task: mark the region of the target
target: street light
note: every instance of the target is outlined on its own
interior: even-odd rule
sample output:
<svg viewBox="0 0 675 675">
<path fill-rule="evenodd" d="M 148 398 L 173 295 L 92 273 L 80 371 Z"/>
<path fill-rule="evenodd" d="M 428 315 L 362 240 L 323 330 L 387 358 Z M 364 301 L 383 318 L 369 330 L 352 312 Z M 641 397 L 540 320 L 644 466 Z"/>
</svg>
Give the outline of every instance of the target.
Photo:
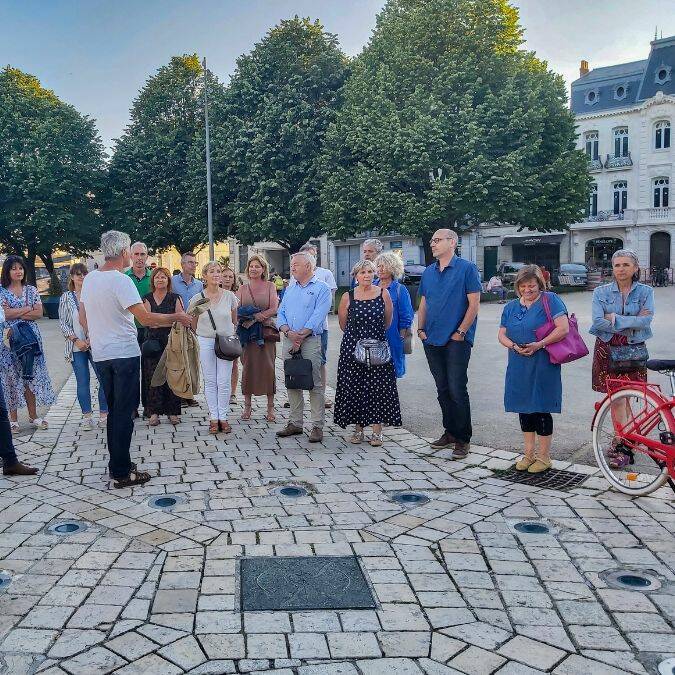
<svg viewBox="0 0 675 675">
<path fill-rule="evenodd" d="M 203 59 L 204 81 L 204 102 L 205 124 L 206 162 L 207 201 L 207 216 L 209 249 L 209 260 L 214 260 L 215 256 L 214 249 L 214 238 L 213 233 L 212 210 L 211 179 L 210 144 L 209 122 L 208 115 L 208 98 L 207 94 L 208 86 L 208 74 L 206 58 Z"/>
</svg>

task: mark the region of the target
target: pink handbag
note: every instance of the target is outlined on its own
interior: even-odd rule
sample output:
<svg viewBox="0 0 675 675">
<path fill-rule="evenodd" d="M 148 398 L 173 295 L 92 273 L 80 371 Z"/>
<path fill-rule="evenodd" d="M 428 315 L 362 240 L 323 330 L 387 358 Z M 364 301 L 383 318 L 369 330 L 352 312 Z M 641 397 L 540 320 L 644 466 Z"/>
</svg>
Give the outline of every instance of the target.
<svg viewBox="0 0 675 675">
<path fill-rule="evenodd" d="M 546 345 L 545 348 L 548 353 L 550 362 L 554 364 L 562 364 L 571 362 L 587 356 L 590 353 L 588 349 L 579 333 L 577 321 L 575 315 L 571 314 L 568 319 L 569 323 L 569 333 L 560 341 Z M 542 302 L 548 320 L 541 326 L 535 330 L 535 335 L 538 341 L 542 340 L 552 332 L 555 328 L 555 324 L 551 314 L 548 297 L 548 295 L 545 291 L 542 295 Z"/>
</svg>

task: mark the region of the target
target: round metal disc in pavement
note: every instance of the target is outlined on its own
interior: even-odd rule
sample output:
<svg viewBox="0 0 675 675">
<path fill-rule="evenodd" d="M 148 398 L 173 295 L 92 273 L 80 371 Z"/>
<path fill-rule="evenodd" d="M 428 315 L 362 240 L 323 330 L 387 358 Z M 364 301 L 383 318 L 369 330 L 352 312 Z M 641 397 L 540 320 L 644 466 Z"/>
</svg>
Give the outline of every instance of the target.
<svg viewBox="0 0 675 675">
<path fill-rule="evenodd" d="M 184 498 L 176 495 L 160 495 L 152 497 L 148 500 L 148 505 L 153 508 L 164 510 L 169 510 L 173 508 L 178 504 L 184 502 Z"/>
<path fill-rule="evenodd" d="M 518 532 L 525 534 L 549 534 L 551 531 L 550 527 L 545 523 L 537 521 L 523 521 L 515 524 L 514 527 Z"/>
<path fill-rule="evenodd" d="M 62 536 L 74 534 L 82 532 L 87 529 L 87 525 L 84 523 L 76 521 L 63 521 L 52 525 L 47 529 L 50 533 Z"/>
<path fill-rule="evenodd" d="M 6 571 L 0 571 L 0 591 L 5 589 L 11 584 L 12 578 L 11 574 Z"/>
<path fill-rule="evenodd" d="M 418 506 L 426 504 L 430 501 L 429 497 L 421 493 L 409 492 L 404 492 L 393 495 L 391 498 L 393 502 L 406 506 Z"/>
<path fill-rule="evenodd" d="M 606 582 L 609 587 L 616 589 L 644 592 L 649 592 L 657 590 L 661 587 L 661 582 L 653 572 L 645 570 L 622 569 L 601 572 L 600 577 Z"/>
<path fill-rule="evenodd" d="M 304 488 L 299 486 L 291 485 L 276 488 L 275 492 L 279 495 L 284 497 L 297 498 L 306 496 L 310 493 Z"/>
<path fill-rule="evenodd" d="M 658 664 L 658 673 L 661 675 L 675 675 L 675 657 L 673 657 L 665 660 Z"/>
</svg>

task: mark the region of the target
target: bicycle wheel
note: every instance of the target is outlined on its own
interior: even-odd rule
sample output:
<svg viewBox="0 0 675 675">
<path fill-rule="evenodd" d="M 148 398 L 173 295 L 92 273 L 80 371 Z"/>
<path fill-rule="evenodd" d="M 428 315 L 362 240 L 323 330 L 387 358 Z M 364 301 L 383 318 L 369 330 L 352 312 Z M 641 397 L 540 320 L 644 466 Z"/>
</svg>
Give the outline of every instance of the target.
<svg viewBox="0 0 675 675">
<path fill-rule="evenodd" d="M 620 390 L 604 401 L 598 412 L 592 429 L 594 453 L 599 467 L 611 485 L 621 492 L 634 496 L 643 496 L 649 494 L 665 484 L 668 478 L 667 468 L 647 454 L 645 445 L 634 445 L 622 442 L 615 429 L 612 414 L 612 406 L 623 419 L 639 425 L 636 431 L 648 439 L 658 443 L 661 433 L 675 431 L 672 416 L 669 411 L 659 411 L 658 416 L 645 425 L 639 423 L 662 403 L 661 398 L 653 392 L 627 388 Z"/>
</svg>

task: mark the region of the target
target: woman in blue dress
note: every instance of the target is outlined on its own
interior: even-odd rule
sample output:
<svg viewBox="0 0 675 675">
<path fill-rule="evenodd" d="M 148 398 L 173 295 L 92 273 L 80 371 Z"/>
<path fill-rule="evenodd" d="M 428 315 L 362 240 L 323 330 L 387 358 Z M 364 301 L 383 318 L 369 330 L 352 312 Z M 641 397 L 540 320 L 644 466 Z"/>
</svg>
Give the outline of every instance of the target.
<svg viewBox="0 0 675 675">
<path fill-rule="evenodd" d="M 516 470 L 537 474 L 551 468 L 550 452 L 553 429 L 552 413 L 561 413 L 562 397 L 561 367 L 550 362 L 545 346 L 557 342 L 565 337 L 569 331 L 567 310 L 561 299 L 554 293 L 546 292 L 546 297 L 555 326 L 554 330 L 541 341 L 536 340 L 535 330 L 547 322 L 547 317 L 543 302 L 546 285 L 540 269 L 535 265 L 528 265 L 521 269 L 515 279 L 514 288 L 518 297 L 504 306 L 498 340 L 509 352 L 505 383 L 504 403 L 506 411 L 518 413 L 524 438 L 523 455 L 516 464 Z"/>
<path fill-rule="evenodd" d="M 410 295 L 408 289 L 398 280 L 403 276 L 404 268 L 402 258 L 394 252 L 386 252 L 379 255 L 375 261 L 378 277 L 377 285 L 388 290 L 392 303 L 393 310 L 391 323 L 385 334 L 389 344 L 397 378 L 403 377 L 406 371 L 404 347 L 404 337 L 410 332 L 414 317 L 414 313 Z"/>
</svg>

